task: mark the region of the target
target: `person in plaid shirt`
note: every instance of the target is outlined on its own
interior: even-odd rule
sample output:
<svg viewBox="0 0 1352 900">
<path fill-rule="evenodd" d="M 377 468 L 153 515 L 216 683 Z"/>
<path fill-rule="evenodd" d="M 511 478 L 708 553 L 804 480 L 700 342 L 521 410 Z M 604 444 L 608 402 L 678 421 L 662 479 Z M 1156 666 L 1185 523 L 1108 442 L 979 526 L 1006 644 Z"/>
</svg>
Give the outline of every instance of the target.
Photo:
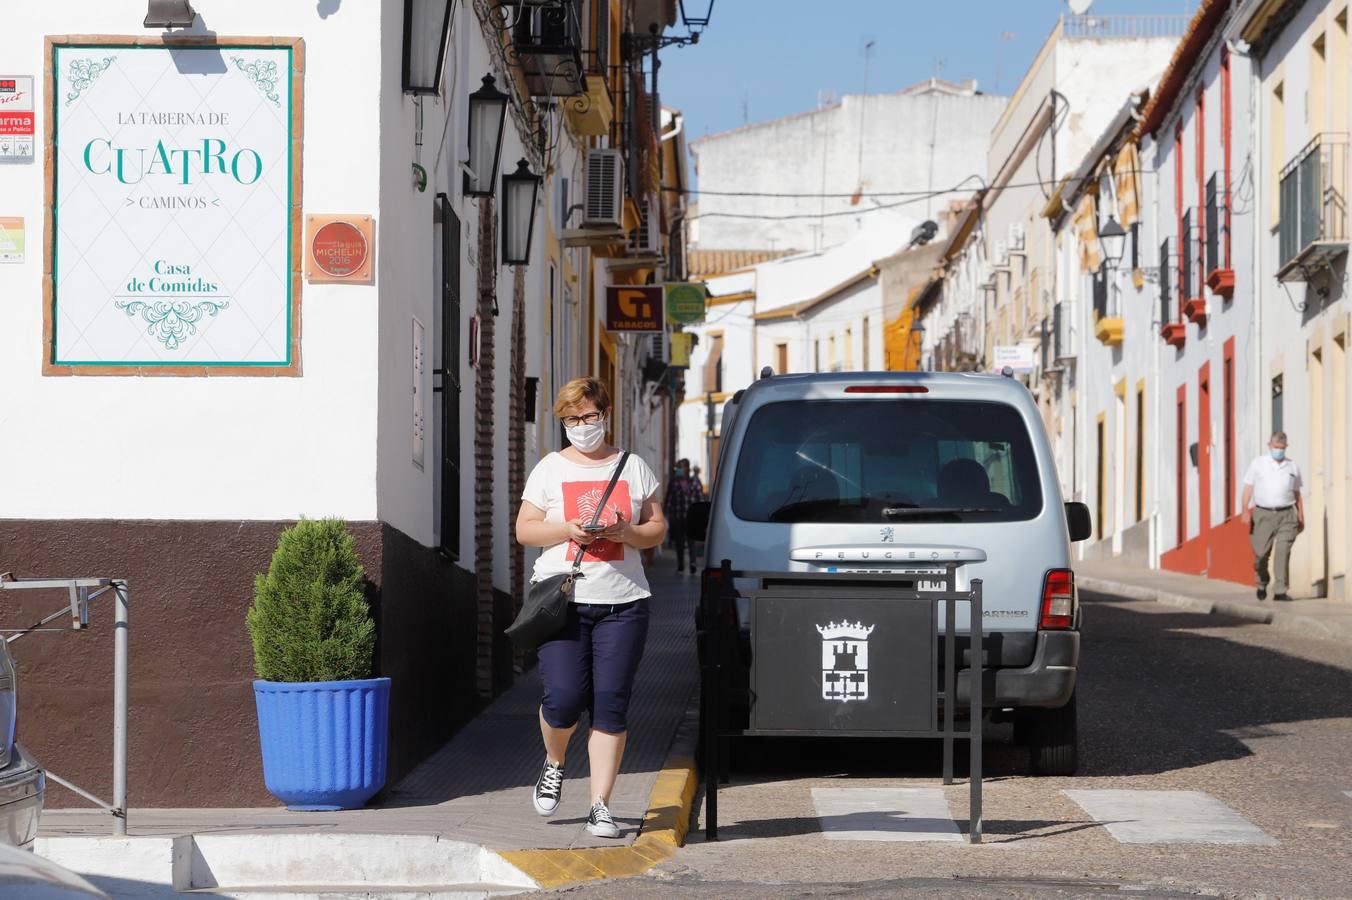
<svg viewBox="0 0 1352 900">
<path fill-rule="evenodd" d="M 686 534 L 686 523 L 688 511 L 691 504 L 703 499 L 702 489 L 695 479 L 690 476 L 690 465 L 688 459 L 677 460 L 674 477 L 669 483 L 664 501 L 664 511 L 669 524 L 668 533 L 671 537 L 677 554 L 677 574 L 685 570 L 686 550 L 690 550 L 689 571 L 693 574 L 696 568 L 695 554 Z"/>
</svg>

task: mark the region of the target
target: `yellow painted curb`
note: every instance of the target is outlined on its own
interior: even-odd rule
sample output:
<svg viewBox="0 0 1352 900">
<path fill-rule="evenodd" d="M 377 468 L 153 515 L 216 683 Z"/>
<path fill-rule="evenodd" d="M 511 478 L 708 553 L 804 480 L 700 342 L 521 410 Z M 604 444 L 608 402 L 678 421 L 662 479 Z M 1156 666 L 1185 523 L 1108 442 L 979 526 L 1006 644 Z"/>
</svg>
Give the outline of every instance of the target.
<svg viewBox="0 0 1352 900">
<path fill-rule="evenodd" d="M 632 846 L 613 848 L 525 850 L 521 851 L 497 851 L 502 858 L 533 879 L 542 888 L 553 888 L 577 882 L 639 875 L 673 855 L 684 842 L 697 783 L 694 761 L 688 757 L 671 757 L 658 776 L 651 793 L 639 836 Z"/>
</svg>

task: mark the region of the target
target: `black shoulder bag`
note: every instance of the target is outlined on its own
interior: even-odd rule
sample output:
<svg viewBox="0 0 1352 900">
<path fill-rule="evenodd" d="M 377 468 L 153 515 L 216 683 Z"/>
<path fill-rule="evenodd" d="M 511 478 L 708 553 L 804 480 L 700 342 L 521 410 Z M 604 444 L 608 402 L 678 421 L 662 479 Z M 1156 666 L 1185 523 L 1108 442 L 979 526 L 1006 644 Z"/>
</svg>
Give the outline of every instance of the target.
<svg viewBox="0 0 1352 900">
<path fill-rule="evenodd" d="M 581 576 L 580 569 L 587 547 L 580 546 L 570 572 L 544 579 L 531 585 L 521 612 L 505 631 L 515 647 L 522 650 L 533 650 L 557 633 L 566 624 L 575 582 Z M 592 525 L 596 524 L 609 499 L 631 453 L 626 451 L 622 455 L 591 520 Z"/>
</svg>

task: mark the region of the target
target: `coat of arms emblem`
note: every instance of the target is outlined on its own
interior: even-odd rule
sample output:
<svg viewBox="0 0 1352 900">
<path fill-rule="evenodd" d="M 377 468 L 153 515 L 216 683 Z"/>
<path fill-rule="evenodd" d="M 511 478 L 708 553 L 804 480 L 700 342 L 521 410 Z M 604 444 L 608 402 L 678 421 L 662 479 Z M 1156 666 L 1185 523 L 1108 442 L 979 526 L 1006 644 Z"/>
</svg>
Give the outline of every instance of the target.
<svg viewBox="0 0 1352 900">
<path fill-rule="evenodd" d="M 875 626 L 865 626 L 859 622 L 842 621 L 824 626 L 816 626 L 822 637 L 822 699 L 845 702 L 868 699 L 868 638 Z"/>
</svg>

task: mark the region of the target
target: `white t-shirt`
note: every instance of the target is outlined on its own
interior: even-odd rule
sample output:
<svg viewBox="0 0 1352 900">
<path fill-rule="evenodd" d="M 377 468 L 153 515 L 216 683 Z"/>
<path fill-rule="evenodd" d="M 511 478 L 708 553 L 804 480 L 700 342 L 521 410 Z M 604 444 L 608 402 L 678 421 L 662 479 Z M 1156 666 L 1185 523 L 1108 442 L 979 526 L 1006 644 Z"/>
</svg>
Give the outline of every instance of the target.
<svg viewBox="0 0 1352 900">
<path fill-rule="evenodd" d="M 1279 462 L 1268 453 L 1253 459 L 1242 482 L 1253 487 L 1252 499 L 1255 506 L 1278 509 L 1294 505 L 1303 485 L 1299 468 L 1293 460 L 1286 458 Z"/>
<path fill-rule="evenodd" d="M 588 524 L 621 456 L 605 463 L 585 465 L 570 461 L 557 452 L 551 452 L 536 465 L 527 480 L 522 498 L 544 512 L 547 522 L 564 522 L 578 517 Z M 604 540 L 592 542 L 588 547 L 574 591 L 573 603 L 625 603 L 651 596 L 638 549 Z M 621 512 L 630 523 L 638 523 L 642 503 L 655 495 L 660 485 L 648 465 L 636 455 L 631 455 L 598 521 L 605 525 L 614 524 Z M 572 540 L 545 548 L 535 563 L 532 582 L 569 572 L 579 547 Z"/>
</svg>

